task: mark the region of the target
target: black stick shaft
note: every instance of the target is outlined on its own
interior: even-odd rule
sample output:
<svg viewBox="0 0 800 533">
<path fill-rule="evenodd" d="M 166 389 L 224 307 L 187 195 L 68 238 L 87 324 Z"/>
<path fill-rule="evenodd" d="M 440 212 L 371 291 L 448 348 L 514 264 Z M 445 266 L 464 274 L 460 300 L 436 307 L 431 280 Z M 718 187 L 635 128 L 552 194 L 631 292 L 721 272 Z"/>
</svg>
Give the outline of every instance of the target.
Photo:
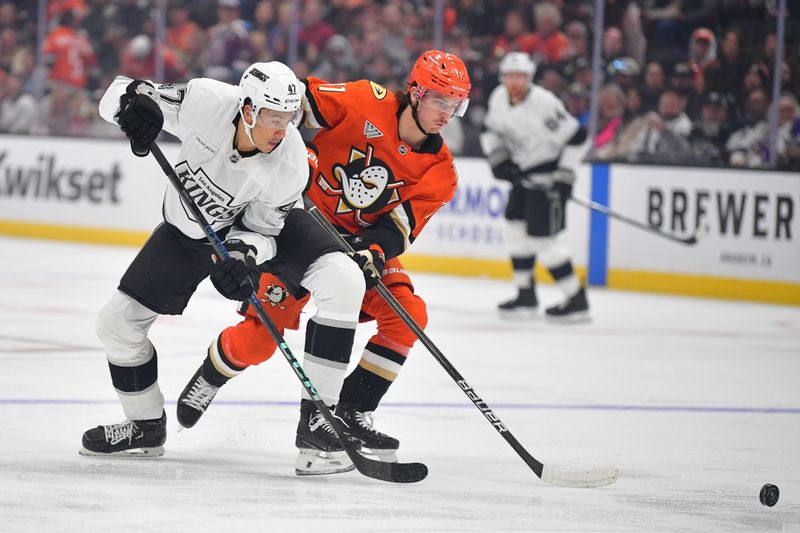
<svg viewBox="0 0 800 533">
<path fill-rule="evenodd" d="M 397 300 L 380 279 L 375 288 L 385 301 L 413 332 L 466 395 L 532 470 L 541 478 L 543 469 L 543 464 L 531 455 L 519 442 L 500 419 L 435 345 Z M 339 233 L 316 207 L 312 207 L 310 211 L 320 223 L 340 245 L 345 250 L 351 253 L 354 251 L 350 245 Z"/>
</svg>

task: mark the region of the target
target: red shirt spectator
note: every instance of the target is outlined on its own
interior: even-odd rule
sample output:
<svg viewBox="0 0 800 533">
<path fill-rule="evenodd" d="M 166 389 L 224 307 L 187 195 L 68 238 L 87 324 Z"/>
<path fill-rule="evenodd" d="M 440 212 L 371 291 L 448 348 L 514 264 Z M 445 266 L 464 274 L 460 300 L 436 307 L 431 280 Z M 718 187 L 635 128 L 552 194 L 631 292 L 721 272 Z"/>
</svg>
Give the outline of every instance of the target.
<svg viewBox="0 0 800 533">
<path fill-rule="evenodd" d="M 97 60 L 92 46 L 88 40 L 74 29 L 74 16 L 68 11 L 62 14 L 60 23 L 47 37 L 42 45 L 46 60 L 50 67 L 48 79 L 60 82 L 80 88 L 86 88 L 88 80 L 88 69 L 97 66 Z"/>
<path fill-rule="evenodd" d="M 542 56 L 547 63 L 555 63 L 565 58 L 569 46 L 569 42 L 565 34 L 559 30 L 561 23 L 561 15 L 559 9 L 554 5 L 547 2 L 536 4 L 534 8 L 536 31 L 532 36 L 530 43 L 531 49 L 530 54 Z"/>
<path fill-rule="evenodd" d="M 322 50 L 328 39 L 338 32 L 329 24 L 323 20 L 322 12 L 322 8 L 319 2 L 315 0 L 311 0 L 306 3 L 302 11 L 302 17 L 303 23 L 298 33 L 298 38 L 300 42 L 314 45 L 318 50 Z"/>
<path fill-rule="evenodd" d="M 509 51 L 522 51 L 530 54 L 533 49 L 532 35 L 528 30 L 522 15 L 520 12 L 512 10 L 506 14 L 504 29 L 504 33 L 496 38 L 494 45 L 496 55 L 503 55 Z"/>
<path fill-rule="evenodd" d="M 47 3 L 47 19 L 50 20 L 63 14 L 68 12 L 79 13 L 83 13 L 86 11 L 87 7 L 85 0 L 49 0 Z"/>
<path fill-rule="evenodd" d="M 151 80 L 156 78 L 155 65 L 156 54 L 150 37 L 143 35 L 135 36 L 122 53 L 121 68 L 123 74 L 135 79 Z M 172 83 L 184 80 L 186 76 L 186 70 L 175 53 L 170 48 L 165 48 L 163 60 L 164 68 L 163 78 L 159 78 L 159 81 Z"/>
</svg>

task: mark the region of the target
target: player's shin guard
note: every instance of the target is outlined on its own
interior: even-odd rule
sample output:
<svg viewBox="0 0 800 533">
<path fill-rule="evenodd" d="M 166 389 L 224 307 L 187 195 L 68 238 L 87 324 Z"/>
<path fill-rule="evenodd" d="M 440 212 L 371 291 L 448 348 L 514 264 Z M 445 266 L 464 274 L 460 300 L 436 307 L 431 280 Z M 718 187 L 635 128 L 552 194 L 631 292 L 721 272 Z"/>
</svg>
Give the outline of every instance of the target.
<svg viewBox="0 0 800 533">
<path fill-rule="evenodd" d="M 149 358 L 144 363 L 128 366 L 113 362 L 110 357 L 108 363 L 113 385 L 121 402 L 126 417 L 130 420 L 148 420 L 157 419 L 163 411 L 164 399 L 158 384 L 157 352 L 153 347 Z"/>
<path fill-rule="evenodd" d="M 228 380 L 244 371 L 245 367 L 236 365 L 224 352 L 221 341 L 222 334 L 209 345 L 206 358 L 185 387 L 179 397 L 177 407 L 177 417 L 180 424 L 183 428 L 190 428 L 194 426 L 207 409 L 219 390 Z"/>
</svg>

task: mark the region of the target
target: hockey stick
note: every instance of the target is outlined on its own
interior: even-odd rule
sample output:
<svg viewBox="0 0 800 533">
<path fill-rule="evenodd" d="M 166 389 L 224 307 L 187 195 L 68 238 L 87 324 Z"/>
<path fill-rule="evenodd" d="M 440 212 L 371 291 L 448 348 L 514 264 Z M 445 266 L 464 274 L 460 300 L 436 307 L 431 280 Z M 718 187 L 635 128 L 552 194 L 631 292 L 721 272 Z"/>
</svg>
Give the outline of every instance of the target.
<svg viewBox="0 0 800 533">
<path fill-rule="evenodd" d="M 528 452 L 511 433 L 505 425 L 440 351 L 381 281 L 379 280 L 375 288 L 384 300 L 406 324 L 478 409 L 540 479 L 549 484 L 568 487 L 599 487 L 613 483 L 618 478 L 618 470 L 613 467 L 608 467 L 580 470 L 562 470 L 545 466 Z M 312 214 L 345 251 L 353 253 L 353 249 L 318 209 L 314 206 L 309 209 Z"/>
<path fill-rule="evenodd" d="M 276 327 L 265 311 L 254 290 L 247 299 L 310 396 L 313 403 L 326 420 L 334 428 L 335 434 L 358 471 L 365 476 L 380 480 L 401 483 L 411 483 L 423 480 L 427 475 L 427 467 L 421 463 L 389 463 L 370 459 L 358 453 L 344 436 L 345 428 L 322 401 L 310 379 Z M 183 202 L 202 229 L 217 256 L 224 261 L 229 259 L 229 255 L 223 243 L 210 225 L 181 182 L 174 169 L 164 156 L 157 144 L 153 143 L 150 148 L 154 156 L 174 187 L 178 191 Z"/>
<path fill-rule="evenodd" d="M 647 230 L 667 239 L 683 244 L 691 246 L 696 245 L 699 240 L 707 234 L 708 230 L 707 226 L 698 227 L 691 236 L 684 238 L 671 234 L 663 232 L 656 226 L 643 223 L 613 211 L 606 206 L 598 203 L 573 196 L 568 197 L 575 203 L 589 209 L 630 224 L 641 229 Z"/>
</svg>

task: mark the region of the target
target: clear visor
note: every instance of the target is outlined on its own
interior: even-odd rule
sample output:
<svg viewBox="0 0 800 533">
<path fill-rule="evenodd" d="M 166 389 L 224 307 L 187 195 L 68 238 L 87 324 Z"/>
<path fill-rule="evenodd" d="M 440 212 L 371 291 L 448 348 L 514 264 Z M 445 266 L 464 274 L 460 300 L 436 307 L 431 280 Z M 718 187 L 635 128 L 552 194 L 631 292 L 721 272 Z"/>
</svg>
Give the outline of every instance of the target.
<svg viewBox="0 0 800 533">
<path fill-rule="evenodd" d="M 257 119 L 258 123 L 263 127 L 276 130 L 283 130 L 287 128 L 290 123 L 297 126 L 299 122 L 301 114 L 301 109 L 299 108 L 292 112 L 286 112 L 274 110 L 266 108 L 262 108 L 259 113 Z"/>
<path fill-rule="evenodd" d="M 469 98 L 462 99 L 453 97 L 446 96 L 431 90 L 423 90 L 418 93 L 419 97 L 419 105 L 432 108 L 438 111 L 445 112 L 451 116 L 463 117 L 467 109 L 469 102 Z"/>
</svg>

